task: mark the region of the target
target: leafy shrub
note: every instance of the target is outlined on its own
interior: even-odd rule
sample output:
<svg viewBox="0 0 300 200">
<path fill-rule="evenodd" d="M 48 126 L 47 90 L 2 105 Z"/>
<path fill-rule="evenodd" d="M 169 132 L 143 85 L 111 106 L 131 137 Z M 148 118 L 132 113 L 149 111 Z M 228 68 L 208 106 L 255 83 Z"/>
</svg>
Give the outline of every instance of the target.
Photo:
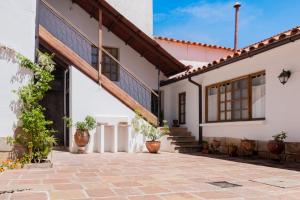
<svg viewBox="0 0 300 200">
<path fill-rule="evenodd" d="M 133 128 L 135 132 L 139 132 L 142 134 L 148 139 L 152 141 L 155 141 L 159 139 L 163 136 L 169 133 L 169 129 L 168 122 L 165 120 L 163 120 L 163 127 L 157 128 L 148 123 L 143 120 L 141 115 L 137 112 L 136 113 L 135 118 L 133 118 L 131 123 Z"/>
<path fill-rule="evenodd" d="M 45 159 L 51 151 L 53 146 L 56 142 L 54 135 L 55 131 L 49 128 L 53 122 L 46 119 L 44 112 L 45 108 L 40 105 L 40 102 L 43 98 L 46 92 L 51 88 L 49 84 L 54 79 L 54 75 L 52 73 L 54 70 L 54 62 L 52 61 L 53 55 L 49 55 L 45 53 L 37 52 L 37 63 L 35 63 L 23 56 L 18 53 L 17 57 L 20 63 L 20 66 L 30 70 L 33 75 L 31 79 L 28 84 L 22 87 L 16 92 L 19 97 L 21 103 L 21 107 L 20 109 L 21 113 L 19 117 L 20 127 L 22 129 L 22 133 L 13 138 L 12 137 L 8 138 L 8 142 L 12 144 L 18 144 L 22 146 L 27 149 L 27 154 L 30 154 L 31 159 L 28 159 L 34 162 L 40 162 Z"/>
<path fill-rule="evenodd" d="M 73 126 L 72 120 L 73 119 L 65 117 L 62 119 L 66 122 L 67 126 L 67 127 L 71 128 L 69 127 L 75 126 L 77 130 L 83 131 L 87 130 L 89 131 L 95 128 L 96 126 L 96 122 L 94 118 L 88 115 L 85 119 L 85 120 L 81 122 L 76 122 Z"/>
<path fill-rule="evenodd" d="M 273 136 L 271 137 L 273 137 L 275 141 L 281 142 L 285 142 L 284 141 L 287 137 L 287 133 L 283 131 L 282 132 Z"/>
</svg>

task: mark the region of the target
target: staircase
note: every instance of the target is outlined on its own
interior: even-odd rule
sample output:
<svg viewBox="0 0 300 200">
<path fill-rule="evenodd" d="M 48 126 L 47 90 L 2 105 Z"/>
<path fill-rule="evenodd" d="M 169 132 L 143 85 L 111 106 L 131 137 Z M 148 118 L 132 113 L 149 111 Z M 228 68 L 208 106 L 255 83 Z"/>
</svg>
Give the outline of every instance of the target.
<svg viewBox="0 0 300 200">
<path fill-rule="evenodd" d="M 75 26 L 68 20 L 52 7 L 42 0 L 39 6 L 39 43 L 44 47 L 67 63 L 74 66 L 80 71 L 105 89 L 133 111 L 139 111 L 139 112 L 145 120 L 154 125 L 157 125 L 157 120 L 156 113 L 152 113 L 151 104 L 152 102 L 158 101 L 158 94 L 154 91 L 141 80 L 126 68 L 108 52 L 101 46 L 99 47 L 91 41 Z M 99 71 L 100 67 L 98 60 L 99 51 L 106 55 L 114 62 L 118 65 L 119 71 L 119 81 L 114 81 L 111 80 Z M 93 61 L 92 57 L 96 57 L 98 59 Z M 96 51 L 97 55 L 92 53 Z"/>
<path fill-rule="evenodd" d="M 170 128 L 170 133 L 168 137 L 167 138 L 170 142 L 172 147 L 173 147 L 175 152 L 182 153 L 192 153 L 199 152 L 201 151 L 201 147 L 198 142 L 195 138 L 196 137 L 192 136 L 191 132 L 189 132 L 187 128 L 183 127 L 172 127 L 174 128 Z"/>
</svg>

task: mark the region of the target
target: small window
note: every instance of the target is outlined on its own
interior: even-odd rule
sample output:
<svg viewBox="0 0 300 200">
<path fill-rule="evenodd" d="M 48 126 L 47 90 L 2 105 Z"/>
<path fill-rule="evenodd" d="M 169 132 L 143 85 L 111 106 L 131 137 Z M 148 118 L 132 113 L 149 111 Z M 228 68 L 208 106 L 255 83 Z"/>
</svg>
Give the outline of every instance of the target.
<svg viewBox="0 0 300 200">
<path fill-rule="evenodd" d="M 112 81 L 119 81 L 119 73 L 120 75 L 119 68 L 119 64 L 109 56 L 107 54 L 103 53 L 102 66 L 101 65 L 102 70 L 102 74 L 104 75 Z M 110 53 L 115 59 L 119 60 L 119 50 L 116 48 L 112 48 L 104 47 L 106 51 Z"/>
<path fill-rule="evenodd" d="M 214 122 L 237 121 L 265 119 L 265 71 L 252 74 L 231 80 L 215 84 L 211 86 L 206 87 L 206 122 Z"/>
<path fill-rule="evenodd" d="M 184 92 L 182 93 L 180 93 L 179 96 L 179 123 L 181 124 L 185 124 L 186 122 L 186 93 Z"/>
<path fill-rule="evenodd" d="M 91 64 L 93 67 L 94 68 L 97 70 L 98 70 L 98 48 L 96 46 L 92 45 L 91 52 L 92 50 L 91 55 Z"/>
</svg>

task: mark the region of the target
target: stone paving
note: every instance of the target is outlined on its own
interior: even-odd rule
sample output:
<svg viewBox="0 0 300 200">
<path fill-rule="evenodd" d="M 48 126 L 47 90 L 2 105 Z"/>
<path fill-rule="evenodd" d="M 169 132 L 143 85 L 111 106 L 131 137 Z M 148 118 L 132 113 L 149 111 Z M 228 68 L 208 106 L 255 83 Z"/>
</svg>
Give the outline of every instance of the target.
<svg viewBox="0 0 300 200">
<path fill-rule="evenodd" d="M 257 182 L 250 181 L 256 179 L 265 179 L 272 178 L 297 181 L 300 183 L 300 172 L 293 170 L 289 170 L 236 162 L 200 156 L 189 155 L 170 153 L 162 153 L 157 155 L 145 153 L 130 154 L 124 153 L 87 154 L 81 155 L 55 151 L 53 154 L 54 167 L 50 169 L 25 169 L 6 171 L 0 175 L 0 192 L 13 189 L 30 189 L 29 191 L 25 191 L 8 194 L 0 194 L 0 200 L 4 200 L 9 199 L 13 200 L 20 199 L 33 200 L 56 199 L 93 199 L 126 200 L 195 200 L 199 199 L 254 200 L 260 199 L 265 200 L 300 200 L 300 187 L 296 186 L 287 188 L 281 188 Z M 231 183 L 242 185 L 241 187 L 225 188 L 221 188 L 207 183 L 214 181 L 227 181 Z"/>
</svg>

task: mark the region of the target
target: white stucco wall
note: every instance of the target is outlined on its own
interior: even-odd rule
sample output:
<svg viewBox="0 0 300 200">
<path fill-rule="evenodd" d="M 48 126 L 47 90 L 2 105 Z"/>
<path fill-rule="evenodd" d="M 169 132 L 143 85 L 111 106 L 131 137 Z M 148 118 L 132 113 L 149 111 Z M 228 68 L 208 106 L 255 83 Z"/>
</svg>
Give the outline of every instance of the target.
<svg viewBox="0 0 300 200">
<path fill-rule="evenodd" d="M 198 87 L 194 85 L 187 80 L 184 80 L 179 82 L 172 84 L 168 86 L 162 87 L 164 98 L 163 105 L 164 103 L 164 115 L 165 119 L 169 122 L 169 126 L 172 126 L 173 120 L 179 118 L 178 110 L 179 108 L 178 104 L 179 100 L 179 93 L 186 92 L 186 124 L 180 125 L 188 127 L 189 131 L 192 132 L 193 136 L 195 136 L 198 141 L 199 137 L 199 130 L 198 126 L 199 122 L 199 115 L 198 92 Z"/>
<path fill-rule="evenodd" d="M 124 42 L 111 32 L 108 32 L 106 28 L 104 28 L 103 37 L 103 46 L 118 48 L 120 57 L 119 60 L 121 64 L 140 79 L 144 81 L 147 85 L 153 89 L 157 89 L 157 71 L 153 65 L 144 58 L 140 56 L 140 54 L 134 50 Z M 85 34 L 91 42 L 92 41 L 94 44 L 98 44 L 98 21 L 93 18 L 86 12 L 76 4 L 72 4 L 71 0 L 67 0 L 63 1 L 59 0 L 47 0 L 48 3 L 61 13 Z M 130 3 L 127 5 L 131 5 L 134 3 Z"/>
<path fill-rule="evenodd" d="M 1 29 L 0 34 L 0 44 L 11 48 L 32 60 L 34 59 L 35 41 L 35 29 L 36 7 L 36 0 L 7 0 L 5 1 L 0 1 L 0 25 Z M 21 85 L 25 84 L 29 77 L 28 72 L 20 69 L 17 63 L 12 62 L 5 58 L 5 54 L 0 54 L 0 66 L 1 70 L 0 77 L 0 97 L 1 101 L 0 106 L 0 117 L 1 121 L 0 126 L 0 137 L 12 136 L 17 122 L 16 109 L 18 97 L 13 93 L 13 90 L 17 90 Z M 1 144 L 0 149 L 1 151 Z"/>
<path fill-rule="evenodd" d="M 147 34 L 152 37 L 153 33 L 153 0 L 107 0 L 108 4 L 109 3 L 117 10 L 128 19 L 132 22 L 139 28 Z"/>
<path fill-rule="evenodd" d="M 266 70 L 266 120 L 262 122 L 243 122 L 229 123 L 207 124 L 203 124 L 203 136 L 210 137 L 223 137 L 244 138 L 260 140 L 269 140 L 274 135 L 283 130 L 287 132 L 288 136 L 287 141 L 300 142 L 300 125 L 299 121 L 300 117 L 300 95 L 299 91 L 300 87 L 300 59 L 299 55 L 300 47 L 300 40 L 290 43 L 255 56 L 250 58 L 245 59 L 192 78 L 203 86 L 203 121 L 205 118 L 205 86 L 238 77 L 263 70 Z M 198 98 L 198 94 L 190 89 L 192 86 L 186 84 L 186 80 L 166 86 L 162 88 L 170 94 L 165 96 L 165 112 L 172 113 L 172 110 L 177 110 L 178 104 L 174 99 L 178 99 L 178 92 L 187 91 L 187 121 L 191 119 L 196 122 L 195 113 L 193 113 L 198 111 L 195 108 L 196 104 L 188 104 L 190 95 L 193 100 Z M 277 78 L 283 68 L 292 72 L 291 77 L 286 85 L 282 85 Z M 192 126 L 189 121 L 186 126 L 191 130 L 195 129 L 194 122 Z M 171 120 L 175 117 L 169 114 L 167 120 Z M 192 133 L 196 136 L 198 134 Z"/>
<path fill-rule="evenodd" d="M 74 67 L 70 67 L 70 116 L 74 122 L 81 121 L 88 115 L 95 117 L 98 115 L 119 116 L 117 117 L 123 116 L 128 117 L 128 123 L 131 124 L 131 120 L 135 117 L 135 113 L 124 104 L 96 83 L 79 71 Z M 142 135 L 132 132 L 131 136 L 132 148 L 133 151 L 142 151 L 144 147 L 144 138 Z M 91 134 L 91 138 L 88 147 L 87 151 L 89 152 L 98 151 L 99 139 L 99 135 L 96 135 L 96 130 L 94 130 L 90 132 Z M 74 127 L 70 132 L 70 151 L 77 151 L 76 145 L 73 139 L 73 134 L 76 132 Z M 108 135 L 112 135 L 113 131 L 108 129 Z M 122 135 L 122 131 L 119 133 Z M 121 130 L 125 131 L 124 129 Z"/>
<path fill-rule="evenodd" d="M 201 46 L 197 45 L 186 44 L 182 43 L 156 39 L 156 41 L 172 55 L 183 63 L 187 65 L 190 65 L 194 67 L 201 67 L 209 62 L 219 59 L 222 57 L 226 57 L 227 55 L 232 54 L 232 52 L 228 50 Z"/>
</svg>

